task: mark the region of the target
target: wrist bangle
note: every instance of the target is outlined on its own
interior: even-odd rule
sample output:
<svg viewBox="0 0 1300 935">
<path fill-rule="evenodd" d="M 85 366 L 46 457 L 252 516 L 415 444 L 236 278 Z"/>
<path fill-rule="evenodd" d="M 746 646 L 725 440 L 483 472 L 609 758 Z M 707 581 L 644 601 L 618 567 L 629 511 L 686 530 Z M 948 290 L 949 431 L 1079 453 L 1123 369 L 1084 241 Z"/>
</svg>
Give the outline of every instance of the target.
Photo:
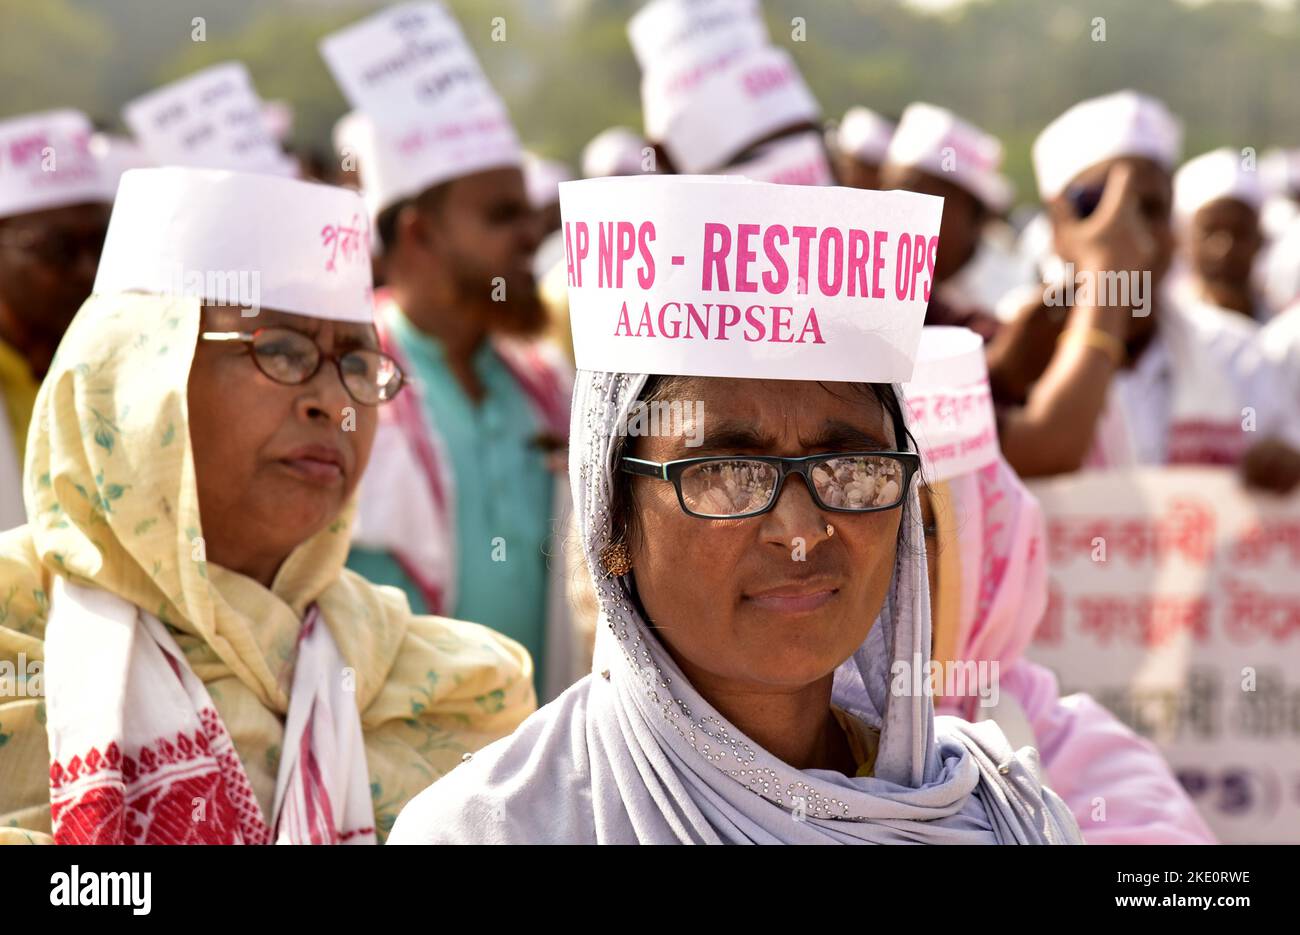
<svg viewBox="0 0 1300 935">
<path fill-rule="evenodd" d="M 1058 340 L 1058 344 L 1069 338 L 1073 339 L 1104 352 L 1116 368 L 1121 367 L 1127 357 L 1127 349 L 1123 341 L 1111 333 L 1096 327 L 1076 328 L 1065 329 Z"/>
</svg>

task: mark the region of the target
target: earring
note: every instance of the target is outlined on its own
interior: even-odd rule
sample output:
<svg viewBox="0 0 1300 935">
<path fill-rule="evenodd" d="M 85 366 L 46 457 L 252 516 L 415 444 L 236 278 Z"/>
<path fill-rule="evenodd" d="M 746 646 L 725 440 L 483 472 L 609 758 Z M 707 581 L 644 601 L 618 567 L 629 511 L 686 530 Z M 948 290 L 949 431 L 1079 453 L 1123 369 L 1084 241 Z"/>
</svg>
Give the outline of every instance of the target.
<svg viewBox="0 0 1300 935">
<path fill-rule="evenodd" d="M 603 551 L 600 559 L 608 577 L 621 577 L 626 575 L 631 571 L 632 567 L 630 552 L 625 544 L 621 543 L 608 545 Z"/>
<path fill-rule="evenodd" d="M 833 537 L 835 532 L 834 526 L 828 523 L 826 526 L 826 534 L 828 538 Z"/>
</svg>

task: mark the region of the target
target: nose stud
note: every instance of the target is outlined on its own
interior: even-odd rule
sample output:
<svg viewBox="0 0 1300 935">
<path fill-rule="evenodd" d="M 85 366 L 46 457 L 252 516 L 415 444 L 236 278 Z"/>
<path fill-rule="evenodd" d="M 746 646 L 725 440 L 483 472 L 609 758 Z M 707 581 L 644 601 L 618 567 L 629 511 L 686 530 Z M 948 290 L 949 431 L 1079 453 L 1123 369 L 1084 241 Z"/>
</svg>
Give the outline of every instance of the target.
<svg viewBox="0 0 1300 935">
<path fill-rule="evenodd" d="M 828 523 L 826 526 L 826 534 L 828 538 L 833 537 L 835 530 L 833 525 Z"/>
</svg>

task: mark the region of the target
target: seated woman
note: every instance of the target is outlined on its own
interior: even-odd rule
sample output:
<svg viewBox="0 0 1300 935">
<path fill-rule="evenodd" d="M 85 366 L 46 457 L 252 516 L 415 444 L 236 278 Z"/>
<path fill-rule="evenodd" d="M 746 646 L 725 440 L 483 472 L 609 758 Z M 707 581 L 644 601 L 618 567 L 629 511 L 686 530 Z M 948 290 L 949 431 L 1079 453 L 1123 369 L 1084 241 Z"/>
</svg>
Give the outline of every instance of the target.
<svg viewBox="0 0 1300 935">
<path fill-rule="evenodd" d="M 1055 674 L 1024 655 L 1046 612 L 1048 601 L 1046 530 L 1039 503 L 1000 456 L 980 336 L 965 329 L 927 326 L 923 331 L 917 366 L 905 392 L 924 463 L 921 505 L 926 521 L 934 637 L 933 658 L 944 672 L 961 667 L 965 677 L 942 683 L 936 710 L 974 721 L 995 719 L 1014 747 L 1035 746 L 1049 784 L 1071 810 L 1087 843 L 1216 843 L 1213 835 L 1155 746 L 1132 731 L 1086 693 L 1061 698 Z"/>
<path fill-rule="evenodd" d="M 30 677 L 0 706 L 0 841 L 75 843 L 372 843 L 385 837 L 403 803 L 469 752 L 509 732 L 534 708 L 530 660 L 520 646 L 474 624 L 411 614 L 403 596 L 344 570 L 352 496 L 369 456 L 379 407 L 401 389 L 402 373 L 377 348 L 363 205 L 355 192 L 277 178 L 169 168 L 129 171 L 122 181 L 94 293 L 76 316 L 40 392 L 28 445 L 25 486 L 29 523 L 0 537 L 0 658 Z"/>
<path fill-rule="evenodd" d="M 575 391 L 570 469 L 580 535 L 601 610 L 594 673 L 533 715 L 511 736 L 479 752 L 415 799 L 397 820 L 392 842 L 775 843 L 1071 843 L 1078 830 L 1060 800 L 1041 786 L 1028 759 L 1013 753 L 995 726 L 933 718 L 931 699 L 908 674 L 929 659 L 930 625 L 923 539 L 914 477 L 918 463 L 895 387 L 881 383 L 826 383 L 755 376 L 790 364 L 734 345 L 728 353 L 754 355 L 741 366 L 717 352 L 711 377 L 593 371 L 583 335 L 574 330 L 581 369 Z M 664 178 L 580 182 L 566 186 L 565 201 L 587 189 L 625 216 L 650 216 L 664 251 L 686 253 L 697 232 L 689 219 L 672 217 L 689 199 L 694 218 L 762 217 L 770 197 L 798 207 L 787 186 Z M 630 436 L 620 429 L 638 403 L 693 401 L 677 435 Z M 924 195 L 827 189 L 840 218 L 904 211 Z M 825 302 L 824 331 L 840 341 L 864 305 L 848 302 L 843 320 Z M 874 359 L 853 358 L 868 380 L 884 359 L 914 353 L 901 338 Z M 628 367 L 656 350 L 649 340 L 628 346 L 610 361 Z M 845 487 L 885 477 L 875 496 L 848 504 Z M 729 497 L 710 482 L 725 475 L 750 481 Z M 571 287 L 577 321 L 592 321 L 587 297 Z M 920 324 L 924 300 L 888 310 Z M 699 419 L 704 417 L 702 447 L 689 446 Z"/>
</svg>

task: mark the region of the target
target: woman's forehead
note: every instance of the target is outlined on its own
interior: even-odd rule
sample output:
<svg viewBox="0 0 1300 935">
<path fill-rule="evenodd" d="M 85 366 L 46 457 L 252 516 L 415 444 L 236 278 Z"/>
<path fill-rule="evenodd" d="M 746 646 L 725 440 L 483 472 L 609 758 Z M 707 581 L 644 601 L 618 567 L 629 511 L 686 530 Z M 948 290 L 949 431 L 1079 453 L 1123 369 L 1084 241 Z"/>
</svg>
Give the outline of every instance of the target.
<svg viewBox="0 0 1300 935">
<path fill-rule="evenodd" d="M 809 381 L 747 379 L 716 377 L 674 377 L 664 390 L 655 394 L 657 399 L 694 403 L 706 422 L 750 423 L 773 434 L 781 432 L 783 428 L 816 429 L 825 424 L 848 424 L 875 435 L 892 431 L 883 406 L 867 384 Z"/>
<path fill-rule="evenodd" d="M 329 326 L 336 336 L 373 336 L 374 325 L 333 320 L 263 308 L 250 309 L 237 306 L 205 305 L 202 310 L 204 323 L 208 326 L 219 326 L 233 329 L 248 330 L 272 327 L 284 327 L 314 336 Z"/>
</svg>

